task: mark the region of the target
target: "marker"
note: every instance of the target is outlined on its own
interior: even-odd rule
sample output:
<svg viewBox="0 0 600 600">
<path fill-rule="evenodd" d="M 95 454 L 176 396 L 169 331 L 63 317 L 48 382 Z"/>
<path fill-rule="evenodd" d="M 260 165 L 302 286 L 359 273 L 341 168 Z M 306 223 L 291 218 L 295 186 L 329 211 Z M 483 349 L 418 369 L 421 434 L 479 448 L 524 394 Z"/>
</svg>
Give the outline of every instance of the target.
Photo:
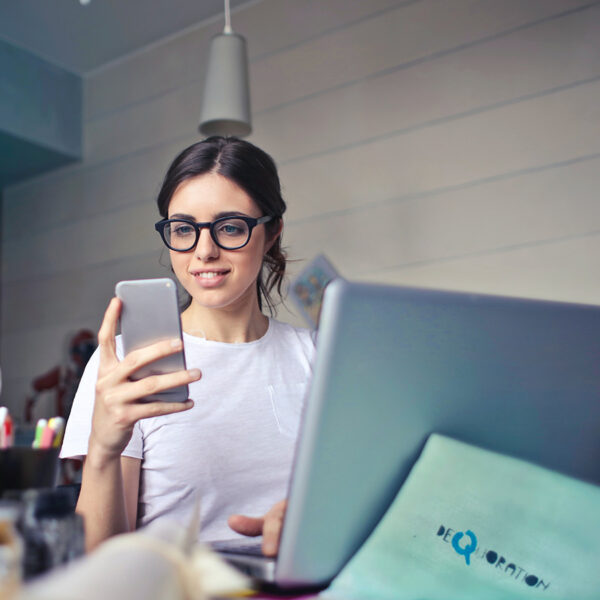
<svg viewBox="0 0 600 600">
<path fill-rule="evenodd" d="M 6 448 L 7 441 L 6 439 L 5 426 L 6 418 L 8 415 L 8 409 L 2 405 L 0 408 L 0 448 Z"/>
<path fill-rule="evenodd" d="M 13 446 L 14 442 L 14 426 L 13 421 L 9 413 L 7 411 L 6 417 L 4 422 L 5 440 L 5 444 L 4 448 L 8 448 Z"/>
<path fill-rule="evenodd" d="M 14 441 L 14 431 L 13 422 L 7 407 L 0 407 L 0 448 L 5 449 L 11 447 Z"/>
<path fill-rule="evenodd" d="M 37 421 L 35 432 L 34 440 L 32 446 L 34 448 L 41 448 L 41 442 L 43 433 L 48 423 L 46 419 L 42 418 Z"/>
<path fill-rule="evenodd" d="M 49 424 L 55 432 L 55 436 L 51 446 L 54 448 L 58 448 L 61 446 L 64 432 L 65 428 L 65 419 L 59 416 L 52 419 Z"/>
<path fill-rule="evenodd" d="M 42 433 L 40 444 L 40 448 L 45 449 L 51 448 L 56 433 L 54 429 L 48 424 L 47 424 Z"/>
</svg>

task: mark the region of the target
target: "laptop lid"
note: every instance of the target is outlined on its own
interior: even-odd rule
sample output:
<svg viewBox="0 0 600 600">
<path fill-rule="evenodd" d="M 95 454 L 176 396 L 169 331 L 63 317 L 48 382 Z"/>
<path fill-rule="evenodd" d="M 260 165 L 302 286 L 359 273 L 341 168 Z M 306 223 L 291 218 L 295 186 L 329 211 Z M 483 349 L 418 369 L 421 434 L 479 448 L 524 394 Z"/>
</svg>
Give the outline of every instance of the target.
<svg viewBox="0 0 600 600">
<path fill-rule="evenodd" d="M 324 585 L 332 579 L 366 539 L 393 499 L 430 433 L 437 432 L 502 453 L 510 454 L 594 483 L 600 483 L 600 307 L 420 289 L 353 283 L 339 279 L 328 285 L 322 310 L 315 367 L 300 434 L 274 580 L 281 587 Z"/>
</svg>

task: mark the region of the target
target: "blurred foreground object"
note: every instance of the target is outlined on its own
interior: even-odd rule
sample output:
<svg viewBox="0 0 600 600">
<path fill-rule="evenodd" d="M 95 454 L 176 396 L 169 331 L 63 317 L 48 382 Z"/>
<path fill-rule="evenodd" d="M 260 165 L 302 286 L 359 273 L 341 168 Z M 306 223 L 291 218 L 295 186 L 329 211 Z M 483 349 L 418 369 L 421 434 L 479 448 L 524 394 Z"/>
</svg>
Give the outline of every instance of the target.
<svg viewBox="0 0 600 600">
<path fill-rule="evenodd" d="M 22 561 L 23 547 L 21 539 L 17 531 L 16 524 L 19 513 L 18 504 L 0 501 L 0 600 L 13 598 L 17 592 L 21 582 L 22 574 Z"/>
<path fill-rule="evenodd" d="M 249 586 L 249 580 L 228 565 L 213 551 L 199 544 L 187 549 L 185 530 L 174 523 L 162 522 L 137 532 L 115 536 L 85 558 L 77 561 L 68 566 L 40 578 L 23 589 L 17 600 L 104 600 L 108 598 L 135 600 L 204 600 L 210 597 L 231 595 L 245 592 Z"/>
<path fill-rule="evenodd" d="M 68 488 L 58 488 L 54 489 L 29 489 L 22 494 L 22 513 L 20 521 L 20 530 L 23 537 L 25 550 L 23 566 L 25 579 L 37 576 L 76 559 L 84 554 L 84 530 L 82 517 L 75 512 L 77 497 L 75 490 Z"/>
</svg>

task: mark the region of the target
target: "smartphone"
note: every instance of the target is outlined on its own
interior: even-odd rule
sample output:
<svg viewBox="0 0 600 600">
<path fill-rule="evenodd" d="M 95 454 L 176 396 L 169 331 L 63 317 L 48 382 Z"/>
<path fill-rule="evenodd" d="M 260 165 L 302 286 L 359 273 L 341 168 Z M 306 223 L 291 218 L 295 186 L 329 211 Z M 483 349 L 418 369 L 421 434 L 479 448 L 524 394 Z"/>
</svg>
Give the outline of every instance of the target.
<svg viewBox="0 0 600 600">
<path fill-rule="evenodd" d="M 178 306 L 176 287 L 174 281 L 169 278 L 121 281 L 116 285 L 115 294 L 122 301 L 121 322 L 121 333 L 125 356 L 135 350 L 159 341 L 177 339 L 182 339 L 181 323 Z M 185 356 L 183 350 L 159 359 L 140 368 L 130 377 L 133 381 L 152 375 L 163 374 L 186 369 Z M 145 397 L 142 401 L 166 401 L 170 402 L 185 401 L 189 398 L 188 385 L 182 385 Z"/>
</svg>

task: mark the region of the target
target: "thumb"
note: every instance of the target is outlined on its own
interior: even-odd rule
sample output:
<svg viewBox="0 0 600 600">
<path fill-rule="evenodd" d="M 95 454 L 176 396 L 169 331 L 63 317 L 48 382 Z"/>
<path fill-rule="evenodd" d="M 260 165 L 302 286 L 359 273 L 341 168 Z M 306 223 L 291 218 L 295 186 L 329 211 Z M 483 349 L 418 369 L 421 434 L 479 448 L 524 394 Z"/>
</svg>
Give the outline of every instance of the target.
<svg viewBox="0 0 600 600">
<path fill-rule="evenodd" d="M 264 518 L 258 518 L 241 515 L 233 515 L 228 518 L 228 524 L 235 532 L 248 536 L 261 536 L 263 531 Z"/>
</svg>

